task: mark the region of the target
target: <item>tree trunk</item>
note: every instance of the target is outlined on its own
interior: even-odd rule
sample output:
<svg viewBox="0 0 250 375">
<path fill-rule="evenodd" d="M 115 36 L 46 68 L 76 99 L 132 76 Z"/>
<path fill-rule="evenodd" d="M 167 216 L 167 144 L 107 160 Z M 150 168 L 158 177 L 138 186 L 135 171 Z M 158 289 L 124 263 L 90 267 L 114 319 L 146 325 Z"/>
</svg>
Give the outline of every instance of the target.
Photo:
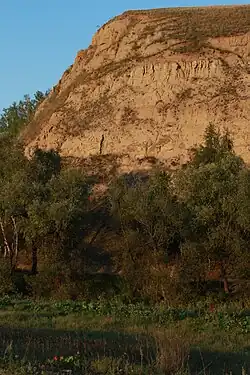
<svg viewBox="0 0 250 375">
<path fill-rule="evenodd" d="M 225 269 L 223 265 L 221 265 L 221 275 L 223 283 L 224 291 L 227 295 L 228 294 L 230 293 L 229 288 L 228 280 L 227 278 Z"/>
<path fill-rule="evenodd" d="M 32 274 L 35 274 L 33 275 L 37 274 L 37 248 L 33 243 L 32 246 L 32 268 L 31 270 Z"/>
<path fill-rule="evenodd" d="M 229 287 L 227 278 L 224 276 L 222 280 L 223 280 L 224 292 L 227 294 L 229 294 Z"/>
<path fill-rule="evenodd" d="M 0 220 L 0 226 L 4 241 L 4 257 L 6 258 L 8 254 L 10 265 L 11 274 L 13 274 L 15 271 L 17 262 L 18 248 L 18 237 L 15 220 L 13 219 L 15 218 L 11 217 L 13 223 L 14 231 L 13 237 L 14 241 L 15 242 L 11 245 L 9 244 L 5 231 L 4 224 L 5 224 L 3 219 L 1 217 Z"/>
<path fill-rule="evenodd" d="M 11 218 L 13 226 L 14 231 L 13 236 L 13 241 L 11 249 L 12 249 L 12 266 L 13 272 L 14 272 L 17 266 L 18 258 L 18 243 L 19 239 L 18 236 L 18 232 L 15 219 L 12 215 Z"/>
</svg>

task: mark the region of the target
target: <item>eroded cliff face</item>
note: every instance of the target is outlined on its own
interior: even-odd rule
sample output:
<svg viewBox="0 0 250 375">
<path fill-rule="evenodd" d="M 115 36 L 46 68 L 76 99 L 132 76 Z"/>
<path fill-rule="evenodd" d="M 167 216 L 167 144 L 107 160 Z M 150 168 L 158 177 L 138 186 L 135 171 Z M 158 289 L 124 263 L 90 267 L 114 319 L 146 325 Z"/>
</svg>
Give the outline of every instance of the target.
<svg viewBox="0 0 250 375">
<path fill-rule="evenodd" d="M 229 7 L 191 8 L 128 12 L 110 21 L 97 32 L 88 49 L 78 52 L 74 64 L 66 70 L 58 84 L 39 108 L 34 119 L 23 136 L 26 143 L 26 154 L 30 155 L 36 146 L 45 149 L 56 148 L 63 156 L 77 158 L 93 158 L 99 154 L 116 159 L 119 172 L 151 168 L 152 162 L 160 162 L 165 165 L 182 163 L 187 160 L 189 148 L 201 142 L 205 127 L 211 122 L 222 128 L 227 127 L 233 136 L 236 152 L 243 156 L 247 163 L 250 159 L 250 6 Z"/>
</svg>

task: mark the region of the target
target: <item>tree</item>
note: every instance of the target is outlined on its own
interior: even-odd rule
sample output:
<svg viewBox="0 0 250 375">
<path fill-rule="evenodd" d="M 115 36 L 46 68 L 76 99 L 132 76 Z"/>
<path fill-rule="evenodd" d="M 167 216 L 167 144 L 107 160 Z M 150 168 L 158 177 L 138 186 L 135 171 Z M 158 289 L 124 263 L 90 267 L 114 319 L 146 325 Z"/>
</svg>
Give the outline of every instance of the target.
<svg viewBox="0 0 250 375">
<path fill-rule="evenodd" d="M 26 247 L 30 249 L 32 256 L 32 272 L 37 273 L 38 252 L 50 247 L 50 251 L 58 252 L 65 259 L 70 256 L 70 252 L 76 249 L 83 239 L 83 231 L 86 219 L 86 213 L 88 206 L 89 185 L 83 175 L 77 171 L 61 171 L 61 159 L 57 152 L 36 150 L 31 160 L 26 159 L 20 149 L 16 148 L 13 138 L 6 138 L 9 142 L 8 146 L 4 152 L 4 146 L 0 151 L 4 161 L 0 160 L 1 187 L 0 192 L 0 231 L 5 250 L 5 256 L 10 258 L 12 271 L 17 267 L 19 247 L 18 239 L 23 238 Z M 10 144 L 14 147 L 9 148 Z"/>
<path fill-rule="evenodd" d="M 172 192 L 171 179 L 169 175 L 165 173 L 157 173 L 147 181 L 139 180 L 131 187 L 123 180 L 118 181 L 111 191 L 112 201 L 112 211 L 119 221 L 120 225 L 120 233 L 123 238 L 120 251 L 114 253 L 114 260 L 117 266 L 120 268 L 132 287 L 135 293 L 145 293 L 151 298 L 157 298 L 165 292 L 162 289 L 162 282 L 164 278 L 153 277 L 152 271 L 159 275 L 159 270 L 169 261 L 169 257 L 175 257 L 177 255 L 180 238 L 181 208 Z"/>
<path fill-rule="evenodd" d="M 232 142 L 227 133 L 223 135 L 210 125 L 205 134 L 205 145 L 197 148 L 192 159 L 185 169 L 178 173 L 175 184 L 180 200 L 185 203 L 190 213 L 190 222 L 188 226 L 186 240 L 182 247 L 182 258 L 184 266 L 194 277 L 204 279 L 207 271 L 219 263 L 225 293 L 229 293 L 228 277 L 231 273 L 236 271 L 240 259 L 247 259 L 249 252 L 246 240 L 239 222 L 241 215 L 241 209 L 238 198 L 238 194 L 241 189 L 241 177 L 246 168 L 242 159 L 234 154 Z"/>
<path fill-rule="evenodd" d="M 29 179 L 34 182 L 35 181 L 41 184 L 45 184 L 54 177 L 59 176 L 61 169 L 61 158 L 59 154 L 54 150 L 44 151 L 40 149 L 36 149 L 32 156 L 32 158 L 29 162 L 27 166 L 27 171 Z"/>
<path fill-rule="evenodd" d="M 85 237 L 88 226 L 88 218 L 89 204 L 88 199 L 90 187 L 82 174 L 77 171 L 66 170 L 57 175 L 55 175 L 45 184 L 40 185 L 42 194 L 38 195 L 31 200 L 27 207 L 27 219 L 23 221 L 21 232 L 25 239 L 26 243 L 31 245 L 33 258 L 32 267 L 32 274 L 37 273 L 37 263 L 40 262 L 40 268 L 39 273 L 43 276 L 37 279 L 39 280 L 47 279 L 43 275 L 50 275 L 51 284 L 49 287 L 50 293 L 67 284 L 77 285 L 78 281 L 84 279 L 86 262 L 85 247 Z"/>
<path fill-rule="evenodd" d="M 202 144 L 197 147 L 192 149 L 193 153 L 193 156 L 191 161 L 192 165 L 197 166 L 197 167 L 202 164 L 215 163 L 229 153 L 234 154 L 233 147 L 233 142 L 227 129 L 222 135 L 220 132 L 211 122 L 205 130 L 204 139 L 204 146 Z"/>
<path fill-rule="evenodd" d="M 51 178 L 46 185 L 47 191 L 47 196 L 43 203 L 44 207 L 44 215 L 40 221 L 39 218 L 41 217 L 40 210 L 37 205 L 32 207 L 32 220 L 31 225 L 39 220 L 39 223 L 40 229 L 39 231 L 37 227 L 33 232 L 37 234 L 41 231 L 42 238 L 53 235 L 54 239 L 57 243 L 57 250 L 60 250 L 63 257 L 66 261 L 69 261 L 72 253 L 74 251 L 82 245 L 84 237 L 84 231 L 87 225 L 86 219 L 88 208 L 89 185 L 83 175 L 77 171 L 67 170 L 60 173 L 57 178 Z"/>
<path fill-rule="evenodd" d="M 4 108 L 0 117 L 0 132 L 7 132 L 13 136 L 17 136 L 23 128 L 26 125 L 30 122 L 34 115 L 37 108 L 48 95 L 49 91 L 42 93 L 41 91 L 37 91 L 32 100 L 29 95 L 25 95 L 23 99 L 18 102 L 19 103 L 15 102 L 7 108 Z"/>
<path fill-rule="evenodd" d="M 23 181 L 23 171 L 26 165 L 26 160 L 23 154 L 21 146 L 12 138 L 8 135 L 3 135 L 0 139 L 0 176 L 1 180 L 0 199 L 0 231 L 2 238 L 4 257 L 9 259 L 11 273 L 15 269 L 18 258 L 18 242 L 19 238 L 16 217 L 17 213 L 22 215 L 22 209 L 16 195 L 19 188 L 18 185 L 19 181 Z"/>
<path fill-rule="evenodd" d="M 22 221 L 21 230 L 22 234 L 32 250 L 32 273 L 37 273 L 37 251 L 42 237 L 48 234 L 49 219 L 46 218 L 46 210 L 49 203 L 50 195 L 49 182 L 53 179 L 59 178 L 61 167 L 61 159 L 58 153 L 53 150 L 45 151 L 38 149 L 34 153 L 32 159 L 27 164 L 25 171 L 25 185 L 20 186 L 24 195 L 23 200 L 25 203 L 25 209 L 26 215 Z"/>
</svg>

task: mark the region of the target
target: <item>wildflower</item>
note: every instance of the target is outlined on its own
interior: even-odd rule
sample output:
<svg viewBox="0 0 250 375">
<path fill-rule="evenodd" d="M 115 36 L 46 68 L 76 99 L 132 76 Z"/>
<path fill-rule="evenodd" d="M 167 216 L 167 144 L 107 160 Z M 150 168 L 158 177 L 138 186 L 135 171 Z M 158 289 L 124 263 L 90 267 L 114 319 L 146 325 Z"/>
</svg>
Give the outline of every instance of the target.
<svg viewBox="0 0 250 375">
<path fill-rule="evenodd" d="M 58 360 L 58 357 L 56 356 L 54 356 L 53 360 L 56 361 Z"/>
<path fill-rule="evenodd" d="M 210 304 L 209 309 L 210 312 L 214 312 L 215 310 L 215 305 L 214 304 Z"/>
<path fill-rule="evenodd" d="M 63 360 L 65 358 L 62 356 L 60 356 L 60 360 Z"/>
<path fill-rule="evenodd" d="M 112 323 L 113 318 L 112 320 L 112 316 L 106 316 L 106 320 L 105 318 L 106 322 L 110 323 L 111 321 Z"/>
</svg>

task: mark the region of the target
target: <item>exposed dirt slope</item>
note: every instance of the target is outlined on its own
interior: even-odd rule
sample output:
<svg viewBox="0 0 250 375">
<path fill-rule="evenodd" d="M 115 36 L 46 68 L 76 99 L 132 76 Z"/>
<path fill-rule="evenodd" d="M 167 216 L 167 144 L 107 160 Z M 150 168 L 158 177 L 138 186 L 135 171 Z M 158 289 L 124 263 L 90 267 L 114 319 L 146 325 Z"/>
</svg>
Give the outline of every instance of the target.
<svg viewBox="0 0 250 375">
<path fill-rule="evenodd" d="M 33 121 L 23 136 L 27 145 L 26 150 L 28 156 L 36 146 L 47 149 L 57 148 L 63 156 L 97 160 L 103 157 L 109 162 L 113 161 L 120 173 L 138 169 L 150 168 L 152 164 L 159 161 L 165 164 L 183 162 L 187 159 L 189 147 L 201 141 L 204 129 L 211 121 L 222 128 L 228 127 L 234 137 L 236 151 L 242 155 L 246 161 L 250 160 L 250 6 L 242 6 L 195 8 L 179 8 L 142 11 L 129 11 L 111 20 L 97 31 L 88 49 L 78 52 L 74 64 L 66 70 L 59 82 L 39 108 Z"/>
</svg>

